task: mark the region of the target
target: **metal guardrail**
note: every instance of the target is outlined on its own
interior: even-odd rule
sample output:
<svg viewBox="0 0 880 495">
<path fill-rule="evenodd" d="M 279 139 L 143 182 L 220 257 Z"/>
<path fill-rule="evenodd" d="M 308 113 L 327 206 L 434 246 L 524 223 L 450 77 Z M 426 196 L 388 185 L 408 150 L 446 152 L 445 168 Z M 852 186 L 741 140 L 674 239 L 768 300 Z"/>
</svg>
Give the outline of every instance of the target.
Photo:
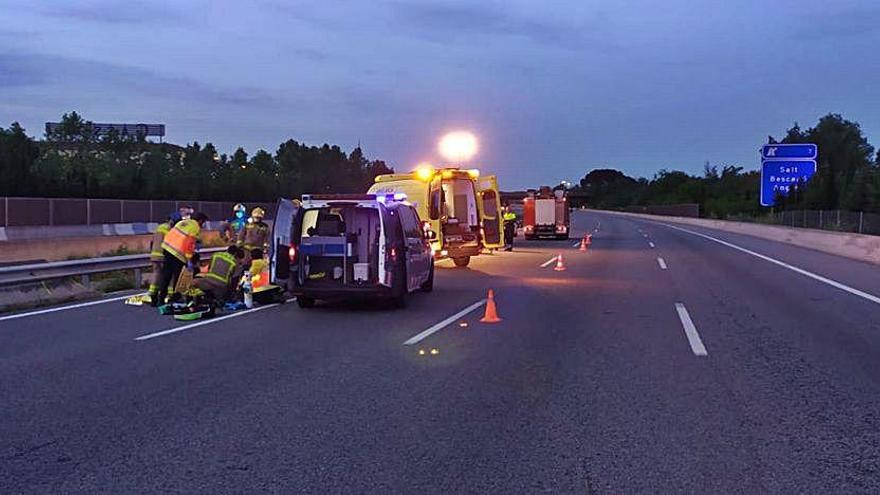
<svg viewBox="0 0 880 495">
<path fill-rule="evenodd" d="M 90 282 L 89 278 L 92 274 L 120 271 L 135 270 L 135 285 L 140 288 L 141 282 L 141 270 L 150 267 L 149 253 L 118 256 L 30 264 L 4 267 L 0 267 L 0 286 L 9 286 L 70 277 L 81 277 L 84 286 L 88 286 Z M 200 253 L 208 254 L 224 250 L 224 247 L 200 249 Z"/>
</svg>

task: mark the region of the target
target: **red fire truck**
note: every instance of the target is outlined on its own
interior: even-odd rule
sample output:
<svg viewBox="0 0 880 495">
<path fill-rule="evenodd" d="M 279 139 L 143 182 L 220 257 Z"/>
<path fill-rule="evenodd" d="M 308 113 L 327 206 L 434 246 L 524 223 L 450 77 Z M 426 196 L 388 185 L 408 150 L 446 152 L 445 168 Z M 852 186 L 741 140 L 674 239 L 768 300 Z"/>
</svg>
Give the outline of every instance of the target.
<svg viewBox="0 0 880 495">
<path fill-rule="evenodd" d="M 565 191 L 561 189 L 553 190 L 549 187 L 544 186 L 537 190 L 529 190 L 528 194 L 524 200 L 523 221 L 524 235 L 527 240 L 531 240 L 541 237 L 551 237 L 557 239 L 569 239 L 570 221 L 569 209 Z"/>
</svg>

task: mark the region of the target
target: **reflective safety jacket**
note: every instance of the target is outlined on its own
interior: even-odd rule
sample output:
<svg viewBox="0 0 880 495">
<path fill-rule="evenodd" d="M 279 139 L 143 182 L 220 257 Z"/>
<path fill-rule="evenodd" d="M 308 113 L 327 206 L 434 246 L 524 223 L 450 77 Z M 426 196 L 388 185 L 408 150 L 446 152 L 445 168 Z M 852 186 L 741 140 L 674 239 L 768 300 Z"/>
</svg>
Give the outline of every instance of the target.
<svg viewBox="0 0 880 495">
<path fill-rule="evenodd" d="M 515 221 L 517 217 L 515 213 L 511 212 L 507 212 L 503 214 L 503 220 L 506 221 Z"/>
<path fill-rule="evenodd" d="M 166 234 L 162 243 L 162 249 L 170 253 L 182 262 L 187 263 L 192 257 L 196 248 L 196 244 L 200 231 L 200 225 L 194 220 L 190 219 L 186 219 L 180 221 Z"/>
<path fill-rule="evenodd" d="M 161 262 L 164 258 L 162 245 L 166 234 L 171 230 L 171 226 L 169 222 L 165 222 L 158 225 L 153 235 L 150 246 L 150 261 L 155 262 Z"/>
<path fill-rule="evenodd" d="M 246 225 L 242 236 L 243 246 L 247 250 L 251 250 L 256 248 L 265 249 L 268 247 L 268 242 L 270 231 L 268 224 L 261 221 L 257 222 L 250 222 Z"/>
<path fill-rule="evenodd" d="M 256 293 L 257 289 L 269 285 L 270 272 L 269 269 L 269 263 L 263 259 L 258 259 L 251 262 L 250 272 L 252 276 L 252 287 Z"/>
<path fill-rule="evenodd" d="M 226 252 L 218 252 L 212 255 L 208 272 L 204 276 L 224 284 L 224 286 L 228 285 L 235 270 L 236 266 L 236 260 L 232 255 Z"/>
</svg>

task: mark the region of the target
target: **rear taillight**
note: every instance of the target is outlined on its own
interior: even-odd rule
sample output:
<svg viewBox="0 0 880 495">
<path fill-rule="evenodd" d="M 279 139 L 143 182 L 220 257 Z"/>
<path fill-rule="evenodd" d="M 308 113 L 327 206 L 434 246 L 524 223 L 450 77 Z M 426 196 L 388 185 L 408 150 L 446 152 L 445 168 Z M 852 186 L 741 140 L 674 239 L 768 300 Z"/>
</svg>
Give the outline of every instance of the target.
<svg viewBox="0 0 880 495">
<path fill-rule="evenodd" d="M 397 259 L 397 250 L 395 247 L 391 247 L 388 251 L 388 255 L 389 259 L 391 262 L 395 262 Z"/>
<path fill-rule="evenodd" d="M 295 245 L 290 245 L 288 252 L 290 262 L 294 262 L 296 258 L 297 250 Z"/>
</svg>

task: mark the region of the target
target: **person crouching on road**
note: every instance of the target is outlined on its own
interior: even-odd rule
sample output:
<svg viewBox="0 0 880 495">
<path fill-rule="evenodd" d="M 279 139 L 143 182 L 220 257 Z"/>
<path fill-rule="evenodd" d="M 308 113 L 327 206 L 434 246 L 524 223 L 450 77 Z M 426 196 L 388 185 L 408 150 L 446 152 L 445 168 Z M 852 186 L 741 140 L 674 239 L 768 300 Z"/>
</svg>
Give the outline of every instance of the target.
<svg viewBox="0 0 880 495">
<path fill-rule="evenodd" d="M 204 292 L 209 302 L 221 304 L 226 300 L 242 271 L 245 256 L 243 250 L 236 246 L 229 246 L 225 252 L 217 252 L 212 255 L 208 272 L 195 277 L 193 281 L 193 287 L 197 288 Z"/>
<path fill-rule="evenodd" d="M 184 267 L 193 268 L 192 260 L 201 229 L 208 218 L 203 212 L 192 214 L 192 218 L 179 221 L 165 236 L 162 245 L 164 259 L 163 263 L 162 276 L 159 280 L 156 297 L 152 299 L 151 306 L 157 306 L 164 302 L 168 292 L 168 287 L 176 286 L 178 276 Z"/>
<path fill-rule="evenodd" d="M 251 275 L 252 285 L 254 292 L 259 292 L 259 289 L 269 284 L 269 265 L 268 261 L 264 259 L 264 253 L 262 249 L 257 248 L 250 251 L 251 259 L 249 270 Z"/>
</svg>

